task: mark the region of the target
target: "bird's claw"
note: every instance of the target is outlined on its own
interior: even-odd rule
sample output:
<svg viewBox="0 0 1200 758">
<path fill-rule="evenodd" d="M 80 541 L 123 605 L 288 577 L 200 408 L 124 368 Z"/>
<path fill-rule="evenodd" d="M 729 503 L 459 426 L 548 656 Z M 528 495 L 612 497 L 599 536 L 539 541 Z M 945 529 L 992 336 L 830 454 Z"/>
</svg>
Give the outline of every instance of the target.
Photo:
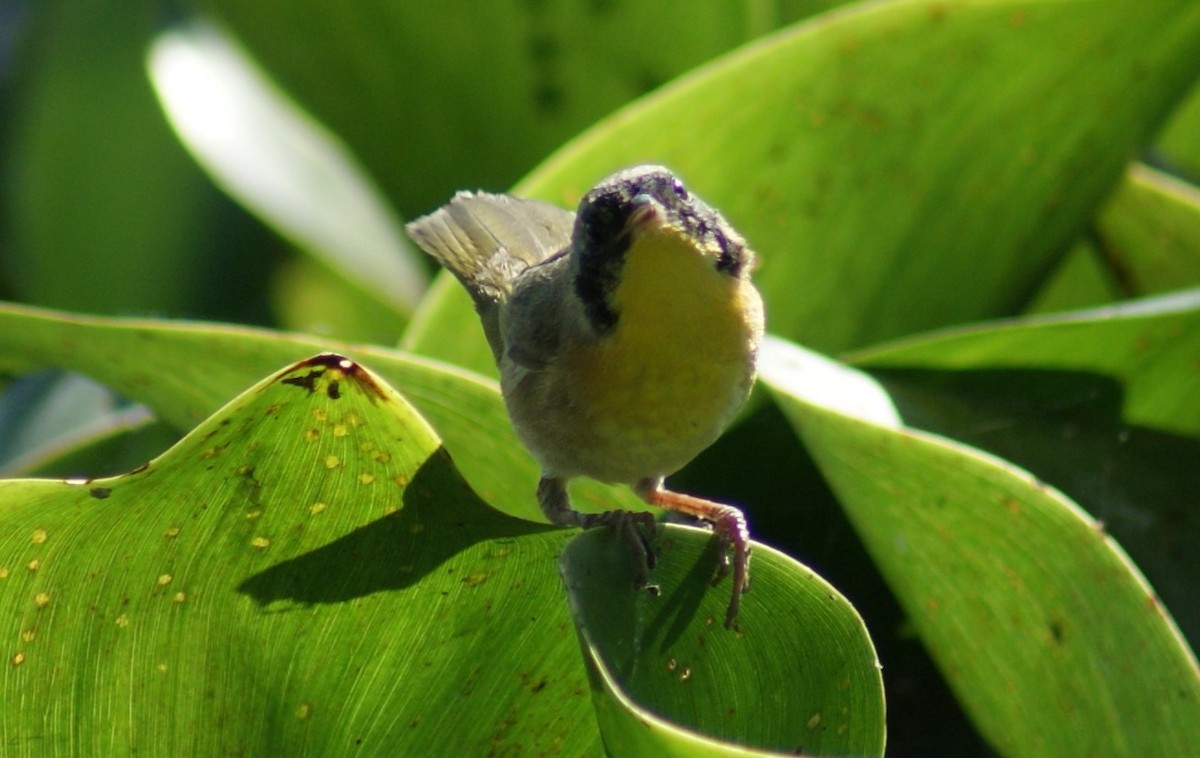
<svg viewBox="0 0 1200 758">
<path fill-rule="evenodd" d="M 612 510 L 597 514 L 583 514 L 580 525 L 584 530 L 602 526 L 611 526 L 616 534 L 630 547 L 635 563 L 634 588 L 638 590 L 644 589 L 657 596 L 659 589 L 657 585 L 649 584 L 649 572 L 657 564 L 652 542 L 657 526 L 653 513 L 642 511 Z"/>
<path fill-rule="evenodd" d="M 712 519 L 715 535 L 718 541 L 718 565 L 711 584 L 716 585 L 727 575 L 733 573 L 732 595 L 726 614 L 724 627 L 732 629 L 740 608 L 740 598 L 749 588 L 750 537 L 743 514 L 735 508 L 731 508 Z"/>
</svg>

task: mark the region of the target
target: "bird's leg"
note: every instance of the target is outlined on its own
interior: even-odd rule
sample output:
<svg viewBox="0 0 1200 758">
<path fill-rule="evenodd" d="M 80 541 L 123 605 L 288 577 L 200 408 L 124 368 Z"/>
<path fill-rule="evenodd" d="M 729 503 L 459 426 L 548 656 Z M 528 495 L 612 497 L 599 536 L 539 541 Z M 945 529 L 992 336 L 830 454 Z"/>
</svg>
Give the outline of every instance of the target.
<svg viewBox="0 0 1200 758">
<path fill-rule="evenodd" d="M 553 525 L 589 529 L 600 526 L 612 526 L 617 535 L 629 546 L 635 561 L 635 588 L 654 591 L 658 588 L 648 584 L 648 571 L 655 566 L 655 557 L 650 540 L 657 530 L 653 513 L 622 510 L 612 510 L 597 514 L 584 514 L 572 509 L 566 489 L 566 480 L 544 476 L 539 482 L 537 490 L 538 502 L 544 514 Z"/>
<path fill-rule="evenodd" d="M 732 628 L 739 611 L 741 594 L 749 589 L 750 538 L 744 514 L 735 507 L 664 489 L 662 478 L 642 480 L 634 488 L 638 495 L 649 504 L 673 510 L 712 523 L 718 541 L 719 555 L 718 564 L 713 584 L 718 582 L 732 570 L 733 578 L 732 596 L 726 613 L 725 628 Z"/>
</svg>

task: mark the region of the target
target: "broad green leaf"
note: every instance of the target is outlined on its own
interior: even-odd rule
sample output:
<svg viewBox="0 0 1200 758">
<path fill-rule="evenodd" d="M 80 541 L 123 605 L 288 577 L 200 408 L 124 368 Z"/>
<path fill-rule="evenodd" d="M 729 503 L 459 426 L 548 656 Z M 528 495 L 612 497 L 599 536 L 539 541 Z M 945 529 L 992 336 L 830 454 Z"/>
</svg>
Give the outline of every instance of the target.
<svg viewBox="0 0 1200 758">
<path fill-rule="evenodd" d="M 756 2 L 728 0 L 707 3 L 702 13 L 688 0 L 665 0 L 655 3 L 587 2 L 541 3 L 479 3 L 461 0 L 438 3 L 399 3 L 388 0 L 261 0 L 255 3 L 209 0 L 203 4 L 238 36 L 264 68 L 320 121 L 330 126 L 369 167 L 396 207 L 409 217 L 438 205 L 458 189 L 497 189 L 508 186 L 546 154 L 614 108 L 726 50 L 821 8 L 838 4 L 837 0 Z"/>
<path fill-rule="evenodd" d="M 1135 165 L 1097 217 L 1097 236 L 1107 264 L 1114 272 L 1126 296 L 1143 296 L 1200 285 L 1200 189 L 1147 167 Z"/>
<path fill-rule="evenodd" d="M 70 482 L 27 480 L 0 481 L 0 517 L 10 538 L 0 541 L 0 569 L 20 623 L 6 687 L 37 692 L 66 665 L 74 690 L 96 703 L 129 702 L 118 714 L 104 707 L 80 715 L 48 695 L 34 709 L 17 709 L 0 728 L 62 742 L 61 749 L 104 754 L 120 743 L 193 753 L 344 751 L 347 745 L 415 745 L 434 754 L 508 744 L 513 752 L 584 752 L 594 741 L 577 650 L 560 615 L 566 609 L 548 561 L 563 548 L 562 533 L 494 511 L 465 486 L 432 431 L 382 379 L 349 359 L 325 353 L 278 373 L 241 394 L 160 458 L 121 477 Z M 845 695 L 838 677 L 836 705 L 864 713 L 862 722 L 836 711 L 842 720 L 882 739 L 882 701 L 870 643 L 854 613 L 804 569 L 767 552 L 756 590 L 785 609 L 796 581 L 821 595 L 851 632 L 847 648 L 863 655 L 856 670 L 875 679 Z M 688 618 L 727 601 L 727 593 L 707 587 L 716 559 L 703 532 L 670 530 L 658 541 L 656 574 L 670 590 L 662 601 L 678 625 L 688 613 L 670 598 L 705 603 Z M 73 326 L 75 338 L 111 344 L 125 331 L 144 343 L 177 341 L 188 331 L 110 323 Z M 694 687 L 658 701 L 668 712 L 692 714 L 691 726 L 719 734 L 728 718 L 696 705 Z M 777 666 L 778 634 L 743 635 L 748 664 Z M 745 672 L 733 683 L 739 703 L 764 695 L 763 686 L 789 686 L 770 670 L 755 678 Z M 458 403 L 453 374 L 440 386 L 427 377 L 409 384 L 447 405 Z M 526 492 L 523 471 L 499 467 L 493 479 L 514 501 Z M 479 420 L 469 447 L 490 451 L 495 433 Z M 446 728 L 445 720 L 465 708 L 473 714 L 473 729 Z M 81 728 L 70 730 L 39 721 L 49 708 Z M 632 566 L 627 554 L 611 554 L 613 576 Z M 765 616 L 760 607 L 747 607 L 747 620 Z M 108 729 L 90 728 L 91 720 L 111 722 Z M 604 496 L 601 507 L 616 507 L 620 501 Z M 516 590 L 520 603 L 503 599 Z"/>
<path fill-rule="evenodd" d="M 1200 457 L 1200 425 L 1192 407 L 1200 401 L 1193 375 L 1200 330 L 1200 294 L 1195 292 L 1104 309 L 963 330 L 870 351 L 859 360 L 889 389 L 910 424 L 987 451 L 1021 467 L 1070 496 L 1107 528 L 1145 573 L 1190 640 L 1200 640 L 1200 607 L 1193 578 L 1200 573 L 1200 558 L 1190 547 L 1200 536 L 1200 515 L 1194 507 L 1194 493 L 1200 490 L 1200 470 L 1192 463 Z"/>
<path fill-rule="evenodd" d="M 1023 315 L 1036 315 L 1098 306 L 1112 302 L 1117 298 L 1116 286 L 1111 280 L 1111 275 L 1100 259 L 1100 255 L 1093 244 L 1081 242 L 1076 244 L 1043 283 L 1037 294 L 1023 311 Z"/>
<path fill-rule="evenodd" d="M 716 60 L 603 121 L 553 156 L 517 187 L 517 192 L 570 206 L 592 183 L 616 168 L 640 162 L 661 161 L 677 169 L 694 190 L 726 213 L 764 259 L 756 279 L 764 292 L 771 331 L 834 352 L 924 329 L 1018 312 L 1118 180 L 1129 158 L 1200 72 L 1200 6 L 1181 0 L 1152 5 L 1082 0 L 1049 3 L 1024 0 L 950 4 L 928 0 L 861 3 L 802 24 Z M 465 307 L 458 296 L 446 308 Z"/>
<path fill-rule="evenodd" d="M 856 365 L 866 368 L 987 369 L 1042 369 L 1089 372 L 1107 376 L 1120 383 L 1123 394 L 1121 416 L 1127 423 L 1190 436 L 1200 435 L 1200 383 L 1195 381 L 1195 357 L 1200 351 L 1200 288 L 1103 308 L 957 329 L 861 351 L 852 358 Z"/>
<path fill-rule="evenodd" d="M 1188 96 L 1177 108 L 1158 136 L 1156 146 L 1173 166 L 1177 166 L 1194 178 L 1200 175 L 1200 116 L 1200 82 L 1192 88 Z"/>
<path fill-rule="evenodd" d="M 552 565 L 563 535 L 493 511 L 464 485 L 434 435 L 410 406 L 376 376 L 346 359 L 325 355 L 279 372 L 238 397 L 160 458 L 125 476 L 87 481 L 11 480 L 0 482 L 0 564 L 8 643 L 2 684 L 6 704 L 0 719 L 8 754 L 81 753 L 278 754 L 394 751 L 405 745 L 425 754 L 500 752 L 592 752 L 596 739 L 582 674 Z"/>
<path fill-rule="evenodd" d="M 420 297 L 425 275 L 393 214 L 366 173 L 339 141 L 288 101 L 229 38 L 212 25 L 196 24 L 167 31 L 152 44 L 146 65 L 161 102 L 181 140 L 220 186 L 287 238 L 353 284 L 363 293 L 403 315 L 411 311 Z"/>
<path fill-rule="evenodd" d="M 773 340 L 764 355 L 761 375 L 804 440 L 920 636 L 978 728 L 1003 755 L 1165 755 L 1186 753 L 1200 736 L 1200 674 L 1194 656 L 1146 582 L 1103 528 L 1063 495 L 1020 469 L 979 451 L 904 425 L 886 391 L 863 374 L 841 394 L 824 390 L 843 382 L 823 360 L 793 345 Z M 859 403 L 878 410 L 864 414 Z"/>
<path fill-rule="evenodd" d="M 395 350 L 237 326 L 130 319 L 107 319 L 65 315 L 39 309 L 0 304 L 0 371 L 25 371 L 50 365 L 81 372 L 150 407 L 160 418 L 183 431 L 212 412 L 252 381 L 279 366 L 317 352 L 337 351 L 367 362 L 405 395 L 435 428 L 469 484 L 496 509 L 521 518 L 543 521 L 534 496 L 539 470 L 515 436 L 495 384 L 455 368 Z M 574 502 L 580 510 L 593 511 L 614 507 L 614 502 L 637 508 L 639 501 L 629 492 L 582 480 L 573 487 Z"/>
<path fill-rule="evenodd" d="M 659 539 L 673 559 L 652 574 L 660 594 L 630 592 L 634 571 L 626 556 L 627 546 L 608 532 L 586 532 L 572 541 L 559 561 L 591 675 L 592 693 L 605 746 L 611 755 L 739 755 L 734 746 L 805 755 L 882 755 L 884 740 L 884 698 L 878 661 L 864 625 L 848 601 L 815 574 L 775 550 L 756 544 L 752 566 L 754 589 L 744 596 L 736 635 L 722 628 L 729 581 L 717 586 L 723 591 L 702 591 L 716 559 L 711 536 L 694 529 L 669 525 Z M 699 732 L 726 742 L 714 742 Z"/>
</svg>

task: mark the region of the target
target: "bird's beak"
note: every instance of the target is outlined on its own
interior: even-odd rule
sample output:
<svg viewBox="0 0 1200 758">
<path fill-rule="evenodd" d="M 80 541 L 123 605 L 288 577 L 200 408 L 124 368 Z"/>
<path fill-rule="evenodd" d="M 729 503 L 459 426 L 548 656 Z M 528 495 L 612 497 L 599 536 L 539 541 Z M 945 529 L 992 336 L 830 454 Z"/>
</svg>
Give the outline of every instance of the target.
<svg viewBox="0 0 1200 758">
<path fill-rule="evenodd" d="M 631 227 L 643 227 L 662 222 L 662 215 L 660 206 L 650 195 L 640 194 L 631 199 L 634 209 L 629 221 Z"/>
</svg>

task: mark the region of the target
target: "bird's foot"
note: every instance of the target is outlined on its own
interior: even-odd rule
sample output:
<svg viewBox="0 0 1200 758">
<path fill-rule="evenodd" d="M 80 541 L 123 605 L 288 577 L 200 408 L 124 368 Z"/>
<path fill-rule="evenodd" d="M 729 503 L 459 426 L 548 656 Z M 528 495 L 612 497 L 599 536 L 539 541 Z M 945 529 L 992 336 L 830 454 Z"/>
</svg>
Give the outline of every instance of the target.
<svg viewBox="0 0 1200 758">
<path fill-rule="evenodd" d="M 581 514 L 581 528 L 588 529 L 603 526 L 611 526 L 618 537 L 626 543 L 634 557 L 635 567 L 634 587 L 638 590 L 645 589 L 652 594 L 658 594 L 659 589 L 657 585 L 648 584 L 649 571 L 654 568 L 656 560 L 652 542 L 653 538 L 656 533 L 656 522 L 653 514 L 645 511 L 611 510 L 600 514 Z"/>
<path fill-rule="evenodd" d="M 653 513 L 622 510 L 613 510 L 598 514 L 583 514 L 571 508 L 563 479 L 543 478 L 538 487 L 538 499 L 543 512 L 552 523 L 561 526 L 588 529 L 603 526 L 611 526 L 618 537 L 628 545 L 635 562 L 634 587 L 639 590 L 645 589 L 653 594 L 658 594 L 658 587 L 649 583 L 649 571 L 654 567 L 656 559 L 652 544 L 657 526 Z"/>
<path fill-rule="evenodd" d="M 725 627 L 733 629 L 740 607 L 740 596 L 749 589 L 750 538 L 744 514 L 735 507 L 664 489 L 661 482 L 652 480 L 639 485 L 637 491 L 647 503 L 679 512 L 712 523 L 718 543 L 718 562 L 713 581 L 714 586 L 731 572 L 733 576 L 732 595 L 726 612 Z"/>
</svg>

